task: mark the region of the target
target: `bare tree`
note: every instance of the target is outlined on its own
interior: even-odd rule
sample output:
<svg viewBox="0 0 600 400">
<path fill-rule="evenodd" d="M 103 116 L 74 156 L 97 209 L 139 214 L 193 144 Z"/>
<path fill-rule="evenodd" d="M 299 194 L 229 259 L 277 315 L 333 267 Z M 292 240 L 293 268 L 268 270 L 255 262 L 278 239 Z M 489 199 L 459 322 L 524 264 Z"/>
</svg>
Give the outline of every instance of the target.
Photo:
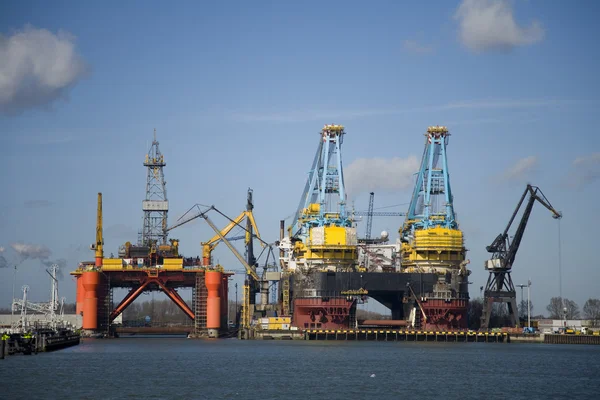
<svg viewBox="0 0 600 400">
<path fill-rule="evenodd" d="M 565 298 L 565 305 L 567 309 L 567 319 L 578 319 L 580 318 L 580 314 L 579 307 L 575 302 Z"/>
<path fill-rule="evenodd" d="M 481 318 L 483 310 L 483 301 L 480 297 L 469 301 L 468 306 L 468 323 L 469 329 L 476 330 L 480 329 L 481 323 Z"/>
<path fill-rule="evenodd" d="M 519 318 L 522 319 L 527 319 L 528 315 L 527 302 L 527 300 L 522 300 L 520 303 L 518 308 L 519 312 Z M 532 317 L 533 315 L 533 311 L 534 307 L 532 302 L 530 301 L 529 300 L 530 314 Z"/>
<path fill-rule="evenodd" d="M 563 312 L 563 302 L 561 297 L 552 297 L 549 304 L 546 308 L 549 313 L 549 318 L 554 319 L 558 319 L 562 318 Z"/>
<path fill-rule="evenodd" d="M 573 301 L 566 298 L 554 297 L 550 299 L 550 304 L 547 306 L 547 310 L 550 314 L 549 318 L 557 319 L 561 319 L 564 314 L 564 310 L 566 307 L 566 319 L 576 319 L 580 318 L 580 313 L 578 305 Z"/>
<path fill-rule="evenodd" d="M 595 327 L 600 325 L 600 299 L 595 299 L 589 298 L 586 302 L 583 308 L 584 315 L 587 319 L 591 320 L 593 326 Z"/>
</svg>

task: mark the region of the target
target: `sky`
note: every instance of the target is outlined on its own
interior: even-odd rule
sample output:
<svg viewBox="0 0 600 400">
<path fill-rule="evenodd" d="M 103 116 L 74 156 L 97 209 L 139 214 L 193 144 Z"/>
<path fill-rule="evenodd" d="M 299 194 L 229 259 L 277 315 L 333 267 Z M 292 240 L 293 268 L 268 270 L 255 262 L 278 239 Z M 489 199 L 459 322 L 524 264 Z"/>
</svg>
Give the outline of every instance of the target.
<svg viewBox="0 0 600 400">
<path fill-rule="evenodd" d="M 527 183 L 537 185 L 564 217 L 559 223 L 539 204 L 535 206 L 512 270 L 515 285 L 532 280 L 531 293 L 534 313 L 544 312 L 550 298 L 562 294 L 582 306 L 589 297 L 599 297 L 600 263 L 595 251 L 598 218 L 595 211 L 600 190 L 600 139 L 594 131 L 596 111 L 600 104 L 597 48 L 599 3 L 590 0 L 577 2 L 530 0 L 442 0 L 430 2 L 360 1 L 252 2 L 77 2 L 7 1 L 0 5 L 0 124 L 2 187 L 0 214 L 0 306 L 8 306 L 12 295 L 14 265 L 18 263 L 15 285 L 17 293 L 27 283 L 32 301 L 47 301 L 50 288 L 45 266 L 56 261 L 61 267 L 60 293 L 70 303 L 75 301 L 75 284 L 69 274 L 80 261 L 94 259 L 89 246 L 95 239 L 96 193 L 103 192 L 105 255 L 116 254 L 121 243 L 136 240 L 141 224 L 146 172 L 142 164 L 155 128 L 165 162 L 170 224 L 196 203 L 214 205 L 232 217 L 244 210 L 247 188 L 254 190 L 255 214 L 261 235 L 270 243 L 278 239 L 278 221 L 293 216 L 324 124 L 344 124 L 346 131 L 342 151 L 350 202 L 359 210 L 368 208 L 368 192 L 375 191 L 375 209 L 406 211 L 423 148 L 426 127 L 441 124 L 449 128 L 448 162 L 455 209 L 468 251 L 471 298 L 478 298 L 488 276 L 483 267 L 489 254 L 484 250 L 505 227 Z M 171 231 L 186 256 L 201 254 L 200 243 L 214 234 L 204 222 L 197 221 Z M 387 230 L 395 241 L 402 218 L 375 217 L 373 232 Z M 243 271 L 224 245 L 214 251 L 214 258 L 230 270 Z M 233 280 L 242 284 L 242 273 Z"/>
</svg>

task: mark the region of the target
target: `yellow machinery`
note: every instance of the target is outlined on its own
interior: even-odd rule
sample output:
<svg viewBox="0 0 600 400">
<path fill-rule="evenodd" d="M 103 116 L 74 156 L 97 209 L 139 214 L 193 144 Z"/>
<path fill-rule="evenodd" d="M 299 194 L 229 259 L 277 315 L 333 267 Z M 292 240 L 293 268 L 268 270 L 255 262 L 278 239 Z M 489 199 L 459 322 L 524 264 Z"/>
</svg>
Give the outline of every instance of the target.
<svg viewBox="0 0 600 400">
<path fill-rule="evenodd" d="M 226 226 L 221 230 L 216 230 L 217 233 L 208 241 L 201 243 L 203 251 L 203 265 L 208 266 L 212 265 L 212 252 L 218 244 L 233 228 L 237 226 L 239 227 L 245 218 L 250 223 L 255 233 L 256 238 L 260 239 L 260 234 L 251 209 L 242 212 L 238 217 L 234 219 Z M 246 244 L 252 239 L 249 232 L 246 232 L 245 238 Z M 264 245 L 261 240 L 261 244 L 264 248 Z"/>
<path fill-rule="evenodd" d="M 415 230 L 413 240 L 402 243 L 401 251 L 402 253 L 402 265 L 404 272 L 432 272 L 440 274 L 445 274 L 448 268 L 453 269 L 465 268 L 465 260 L 466 250 L 464 246 L 463 233 L 461 230 L 437 226 L 429 229 Z M 406 230 L 412 221 L 408 220 L 405 224 Z"/>
<path fill-rule="evenodd" d="M 352 270 L 356 264 L 357 256 L 357 241 L 356 228 L 336 225 L 334 222 L 329 225 L 316 227 L 310 227 L 308 230 L 308 237 L 306 241 L 296 241 L 294 245 L 293 252 L 294 258 L 302 261 L 306 268 L 315 267 L 321 270 Z M 308 207 L 303 209 L 298 222 L 303 224 L 320 217 L 320 204 L 312 203 Z M 340 213 L 325 213 L 322 218 L 333 221 L 341 219 Z M 291 226 L 289 229 L 291 234 Z"/>
</svg>

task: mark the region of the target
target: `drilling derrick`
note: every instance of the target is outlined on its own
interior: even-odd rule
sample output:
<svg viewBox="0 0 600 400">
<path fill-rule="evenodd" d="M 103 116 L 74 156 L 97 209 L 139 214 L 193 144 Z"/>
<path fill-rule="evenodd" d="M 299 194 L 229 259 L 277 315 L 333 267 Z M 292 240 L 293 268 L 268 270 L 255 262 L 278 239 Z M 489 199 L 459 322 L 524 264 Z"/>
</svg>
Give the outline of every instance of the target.
<svg viewBox="0 0 600 400">
<path fill-rule="evenodd" d="M 289 242 L 292 248 L 291 258 L 295 261 L 288 263 L 284 263 L 285 267 L 292 270 L 299 268 L 306 272 L 312 268 L 335 271 L 352 269 L 356 261 L 356 230 L 350 217 L 346 211 L 346 196 L 343 176 L 341 147 L 345 133 L 343 125 L 325 125 L 320 133 L 319 145 L 294 219 L 294 226 L 290 228 L 290 237 Z"/>
<path fill-rule="evenodd" d="M 151 246 L 152 244 L 167 245 L 167 224 L 168 202 L 163 170 L 166 165 L 164 158 L 159 149 L 159 143 L 156 139 L 156 130 L 154 130 L 154 139 L 143 165 L 147 167 L 146 197 L 142 204 L 143 214 L 143 228 L 138 243 L 143 246 Z"/>
<path fill-rule="evenodd" d="M 425 329 L 467 328 L 468 283 L 467 278 L 471 272 L 465 268 L 468 261 L 465 261 L 466 250 L 464 246 L 463 233 L 458 227 L 453 206 L 453 197 L 450 184 L 446 149 L 450 135 L 446 127 L 432 126 L 427 129 L 424 152 L 406 219 L 400 231 L 401 243 L 401 257 L 402 273 L 437 274 L 437 280 L 431 293 L 421 293 L 419 301 L 424 311 L 424 321 L 419 321 Z"/>
</svg>

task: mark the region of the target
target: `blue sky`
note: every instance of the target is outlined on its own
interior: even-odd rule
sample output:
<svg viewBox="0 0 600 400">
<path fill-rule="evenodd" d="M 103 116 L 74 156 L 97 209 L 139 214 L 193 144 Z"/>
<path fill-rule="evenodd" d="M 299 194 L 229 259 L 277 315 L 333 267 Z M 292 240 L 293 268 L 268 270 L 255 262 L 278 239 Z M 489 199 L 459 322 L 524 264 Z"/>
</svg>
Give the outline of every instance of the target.
<svg viewBox="0 0 600 400">
<path fill-rule="evenodd" d="M 563 294 L 582 305 L 588 297 L 598 297 L 599 263 L 594 255 L 600 170 L 599 139 L 594 130 L 599 86 L 596 16 L 600 6 L 591 0 L 577 3 L 515 0 L 508 2 L 468 0 L 422 2 L 177 2 L 77 3 L 13 2 L 0 5 L 0 136 L 4 151 L 0 163 L 4 193 L 0 198 L 0 245 L 8 265 L 17 258 L 10 244 L 21 242 L 51 249 L 47 260 L 66 258 L 69 272 L 81 261 L 94 258 L 87 248 L 94 239 L 96 195 L 100 190 L 104 195 L 105 251 L 117 253 L 118 244 L 135 239 L 141 224 L 146 170 L 141 166 L 155 127 L 165 160 L 171 223 L 194 203 L 213 204 L 233 217 L 243 210 L 247 187 L 254 188 L 255 212 L 262 235 L 269 241 L 277 240 L 279 220 L 295 212 L 323 123 L 344 124 L 347 134 L 342 147 L 347 180 L 356 209 L 366 209 L 370 190 L 376 191 L 375 208 L 409 202 L 411 193 L 411 176 L 422 152 L 427 125 L 447 125 L 452 134 L 447 152 L 458 221 L 465 234 L 472 273 L 471 297 L 477 297 L 487 277 L 482 265 L 489 255 L 484 250 L 503 229 L 527 181 L 539 186 L 557 209 L 561 210 Z M 531 278 L 534 312 L 543 312 L 551 296 L 558 295 L 558 225 L 540 205 L 536 205 L 514 266 L 513 279 L 520 284 Z M 17 289 L 27 282 L 34 300 L 47 300 L 48 283 L 38 260 L 26 260 L 19 266 Z M 209 228 L 199 222 L 173 230 L 186 256 L 200 254 L 199 243 L 213 235 Z M 8 305 L 11 295 L 12 269 L 0 267 L 0 305 Z M 373 229 L 397 233 L 401 219 L 376 218 Z M 233 270 L 242 271 L 224 245 L 213 255 Z M 74 302 L 75 286 L 65 271 L 60 293 Z M 379 174 L 366 173 L 364 165 L 374 165 Z M 404 212 L 407 205 L 390 209 Z"/>
</svg>

